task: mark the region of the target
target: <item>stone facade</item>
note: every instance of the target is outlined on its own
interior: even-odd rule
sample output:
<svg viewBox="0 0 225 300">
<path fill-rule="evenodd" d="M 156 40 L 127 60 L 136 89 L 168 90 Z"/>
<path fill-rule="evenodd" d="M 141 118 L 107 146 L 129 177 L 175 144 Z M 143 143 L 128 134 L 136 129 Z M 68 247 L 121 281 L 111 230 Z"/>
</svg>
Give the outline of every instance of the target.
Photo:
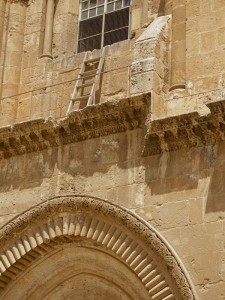
<svg viewBox="0 0 225 300">
<path fill-rule="evenodd" d="M 97 105 L 82 108 L 78 102 L 73 112 L 66 114 L 72 92 L 85 54 L 77 52 L 77 40 L 79 21 L 79 0 L 24 0 L 12 1 L 0 0 L 0 281 L 0 299 L 152 299 L 157 300 L 184 299 L 225 300 L 225 159 L 225 0 L 133 0 L 131 6 L 130 38 L 106 47 L 106 55 L 99 88 L 96 94 Z M 100 50 L 94 50 L 97 56 Z"/>
</svg>

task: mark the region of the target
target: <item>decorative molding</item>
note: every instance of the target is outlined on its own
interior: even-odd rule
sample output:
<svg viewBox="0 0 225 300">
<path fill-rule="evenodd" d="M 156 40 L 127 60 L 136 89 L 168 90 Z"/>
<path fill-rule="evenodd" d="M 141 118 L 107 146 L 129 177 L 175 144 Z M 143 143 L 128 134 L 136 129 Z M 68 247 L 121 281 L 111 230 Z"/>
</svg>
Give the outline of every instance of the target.
<svg viewBox="0 0 225 300">
<path fill-rule="evenodd" d="M 197 147 L 216 144 L 218 141 L 225 140 L 225 100 L 206 104 L 211 113 L 202 117 L 196 112 L 159 119 L 152 121 L 150 113 L 147 117 L 151 97 L 150 93 L 133 97 L 112 102 L 107 102 L 93 106 L 87 107 L 81 110 L 74 111 L 67 117 L 59 120 L 42 118 L 12 125 L 0 128 L 0 159 L 6 158 L 17 155 L 34 152 L 50 148 L 78 142 L 85 140 L 122 132 L 142 128 L 147 132 L 144 139 L 142 155 L 145 156 L 154 155 L 186 148 Z"/>
<path fill-rule="evenodd" d="M 27 6 L 28 5 L 30 0 L 4 0 L 7 1 L 10 3 L 19 3 L 20 2 L 22 4 Z"/>
<path fill-rule="evenodd" d="M 150 122 L 150 126 L 147 130 L 143 152 L 143 156 L 159 154 L 166 152 L 177 151 L 175 150 L 197 147 L 202 147 L 206 145 L 213 145 L 222 140 L 225 140 L 225 101 L 212 102 L 206 105 L 210 114 L 202 116 L 196 112 L 159 119 Z"/>
<path fill-rule="evenodd" d="M 12 220 L 0 229 L 0 249 L 2 249 L 0 255 L 0 291 L 4 291 L 11 280 L 16 280 L 16 276 L 25 269 L 29 268 L 33 261 L 44 255 L 54 248 L 55 243 L 75 242 L 77 237 L 96 242 L 106 251 L 111 251 L 130 268 L 135 272 L 149 293 L 151 299 L 180 299 L 185 300 L 198 299 L 185 271 L 176 255 L 157 231 L 146 222 L 133 213 L 110 202 L 87 196 L 68 195 L 53 198 L 34 207 L 24 212 Z M 171 278 L 168 283 L 167 277 Z"/>
<path fill-rule="evenodd" d="M 50 118 L 46 120 L 42 118 L 25 122 L 19 123 L 13 125 L 0 128 L 0 159 L 22 154 L 39 151 L 49 148 L 81 141 L 102 136 L 139 128 L 144 126 L 146 107 L 147 103 L 150 102 L 150 94 L 134 97 L 113 102 L 108 102 L 93 106 L 87 107 L 81 110 L 74 111 L 67 117 L 63 119 L 57 120 Z"/>
</svg>

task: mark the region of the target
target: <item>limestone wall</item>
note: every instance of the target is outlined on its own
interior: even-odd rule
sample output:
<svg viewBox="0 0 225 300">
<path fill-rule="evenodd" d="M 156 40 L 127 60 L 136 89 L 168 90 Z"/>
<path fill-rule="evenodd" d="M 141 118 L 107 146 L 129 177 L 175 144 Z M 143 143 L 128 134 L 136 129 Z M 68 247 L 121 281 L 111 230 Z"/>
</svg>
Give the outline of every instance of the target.
<svg viewBox="0 0 225 300">
<path fill-rule="evenodd" d="M 173 15 L 174 7 L 179 10 L 179 1 L 161 1 L 133 0 L 131 28 L 131 39 L 107 47 L 104 68 L 97 97 L 98 107 L 90 107 L 66 118 L 67 108 L 85 53 L 76 53 L 76 44 L 78 13 L 78 2 L 73 0 L 57 1 L 53 27 L 52 58 L 42 57 L 45 29 L 46 1 L 16 1 L 12 4 L 0 0 L 0 142 L 0 226 L 32 206 L 57 195 L 70 194 L 83 194 L 100 197 L 119 204 L 143 217 L 166 237 L 186 267 L 201 299 L 206 300 L 223 300 L 225 296 L 225 234 L 224 179 L 225 170 L 224 149 L 225 143 L 224 110 L 223 103 L 213 108 L 205 104 L 225 100 L 225 0 L 198 0 L 182 1 L 182 13 L 176 12 L 177 22 Z M 144 93 L 149 93 L 141 107 L 130 108 Z M 182 69 L 180 73 L 179 59 L 176 55 L 176 45 L 181 43 Z M 115 107 L 106 106 L 104 116 L 94 110 L 111 102 Z M 183 76 L 179 88 L 171 89 L 172 78 L 177 79 L 176 84 L 180 84 L 178 73 Z M 124 97 L 136 96 L 127 105 L 123 104 Z M 92 134 L 87 130 L 98 121 L 98 128 L 92 128 Z M 160 124 L 154 132 L 154 119 Z M 180 118 L 176 125 L 171 116 Z M 52 124 L 51 131 L 47 131 L 48 122 Z M 187 113 L 196 112 L 190 119 Z M 90 118 L 82 118 L 84 111 Z M 54 137 L 55 130 L 60 133 Z M 124 112 L 120 116 L 121 106 Z"/>
<path fill-rule="evenodd" d="M 163 1 L 139 1 L 133 0 L 131 19 L 131 40 L 118 43 L 108 48 L 100 89 L 97 98 L 99 102 L 108 101 L 151 90 L 155 99 L 152 105 L 152 112 L 155 118 L 173 114 L 179 114 L 187 111 L 200 110 L 206 102 L 221 100 L 224 94 L 224 5 L 224 1 L 212 0 L 208 1 L 206 6 L 204 1 L 188 1 L 181 10 L 180 2 Z M 78 1 L 56 1 L 55 8 L 53 26 L 52 53 L 53 59 L 42 58 L 46 11 L 46 1 L 25 1 L 9 4 L 1 0 L 1 21 L 4 27 L 4 35 L 0 31 L 1 51 L 1 80 L 2 94 L 1 107 L 2 115 L 0 121 L 2 125 L 36 118 L 42 116 L 64 117 L 83 58 L 83 54 L 76 54 L 77 31 L 79 8 Z M 134 70 L 134 64 L 147 58 L 151 60 L 157 59 L 151 70 L 146 69 L 137 71 L 141 74 L 137 77 Z M 171 15 L 171 20 L 161 26 L 161 33 L 154 37 L 150 32 L 155 30 L 159 23 L 156 19 L 163 15 Z M 175 85 L 179 85 L 179 77 L 183 77 L 184 89 L 177 89 L 170 92 L 170 88 L 174 83 L 173 74 L 178 74 Z M 145 43 L 140 43 L 144 31 Z M 183 76 L 178 69 L 182 64 Z M 129 81 L 137 86 L 133 89 Z M 150 75 L 147 81 L 146 70 Z M 149 39 L 148 46 L 145 39 Z"/>
<path fill-rule="evenodd" d="M 17 156 L 0 162 L 0 200 L 1 209 L 0 224 L 2 225 L 13 217 L 34 205 L 55 195 L 72 194 L 85 194 L 110 200 L 132 210 L 146 219 L 165 236 L 177 252 L 181 260 L 188 270 L 199 295 L 200 299 L 224 299 L 225 274 L 224 267 L 224 224 L 225 212 L 223 199 L 225 195 L 224 186 L 224 141 L 217 145 L 194 149 L 184 150 L 147 157 L 140 157 L 143 134 L 142 129 L 103 137 L 41 152 Z"/>
<path fill-rule="evenodd" d="M 186 91 L 184 92 L 176 91 L 168 96 L 167 101 L 167 114 L 177 114 L 189 110 L 200 110 L 204 104 L 213 101 L 217 101 L 224 98 L 224 72 L 225 68 L 224 61 L 224 47 L 225 5 L 224 1 L 216 0 L 202 1 L 186 1 L 186 16 L 187 20 L 186 25 Z M 183 34 L 180 30 L 179 34 L 182 36 Z"/>
</svg>

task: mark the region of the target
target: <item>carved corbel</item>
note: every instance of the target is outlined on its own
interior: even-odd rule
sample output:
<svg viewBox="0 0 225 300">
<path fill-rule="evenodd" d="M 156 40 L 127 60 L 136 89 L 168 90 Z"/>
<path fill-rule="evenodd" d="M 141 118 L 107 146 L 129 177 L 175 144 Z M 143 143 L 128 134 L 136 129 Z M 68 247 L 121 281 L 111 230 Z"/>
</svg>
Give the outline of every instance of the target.
<svg viewBox="0 0 225 300">
<path fill-rule="evenodd" d="M 29 4 L 29 0 L 5 0 L 5 2 L 14 3 L 19 3 L 19 2 L 24 5 L 28 5 Z"/>
</svg>

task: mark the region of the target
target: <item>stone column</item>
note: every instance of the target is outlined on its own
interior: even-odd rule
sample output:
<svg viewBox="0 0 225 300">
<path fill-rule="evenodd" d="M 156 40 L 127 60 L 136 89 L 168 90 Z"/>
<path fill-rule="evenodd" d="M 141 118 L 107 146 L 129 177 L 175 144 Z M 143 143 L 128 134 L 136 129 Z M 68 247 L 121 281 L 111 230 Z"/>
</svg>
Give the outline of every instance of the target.
<svg viewBox="0 0 225 300">
<path fill-rule="evenodd" d="M 54 16 L 54 12 L 55 0 L 47 0 L 46 17 L 45 27 L 44 42 L 43 49 L 43 53 L 41 57 L 45 57 L 52 58 L 52 48 L 53 30 Z"/>
<path fill-rule="evenodd" d="M 171 79 L 170 90 L 179 89 L 185 89 L 186 78 L 186 0 L 173 0 L 172 15 L 172 31 L 171 54 Z"/>
</svg>

